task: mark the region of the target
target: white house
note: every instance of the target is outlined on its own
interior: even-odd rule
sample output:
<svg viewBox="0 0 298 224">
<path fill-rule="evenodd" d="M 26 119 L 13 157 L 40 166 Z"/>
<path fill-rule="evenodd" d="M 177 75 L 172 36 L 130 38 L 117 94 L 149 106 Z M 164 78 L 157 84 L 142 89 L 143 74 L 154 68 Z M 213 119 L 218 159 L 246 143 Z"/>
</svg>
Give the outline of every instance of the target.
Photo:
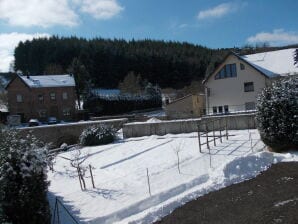
<svg viewBox="0 0 298 224">
<path fill-rule="evenodd" d="M 295 48 L 287 49 L 267 52 L 241 56 L 233 52 L 231 52 L 226 56 L 222 62 L 203 82 L 205 86 L 206 96 L 206 110 L 207 114 L 212 114 L 233 112 L 242 111 L 253 110 L 255 109 L 256 99 L 261 90 L 269 84 L 275 79 L 282 76 L 297 75 L 298 73 L 298 69 L 294 64 L 294 58 Z"/>
</svg>

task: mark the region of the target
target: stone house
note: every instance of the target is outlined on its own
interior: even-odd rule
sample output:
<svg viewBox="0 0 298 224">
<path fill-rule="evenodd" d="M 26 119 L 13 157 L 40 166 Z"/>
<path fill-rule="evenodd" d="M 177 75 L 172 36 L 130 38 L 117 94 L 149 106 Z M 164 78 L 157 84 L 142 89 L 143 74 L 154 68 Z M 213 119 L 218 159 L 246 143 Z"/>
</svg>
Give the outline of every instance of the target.
<svg viewBox="0 0 298 224">
<path fill-rule="evenodd" d="M 205 98 L 204 94 L 195 95 L 191 94 L 175 100 L 169 103 L 165 106 L 165 112 L 167 117 L 171 119 L 196 118 L 204 115 L 205 105 Z"/>
<path fill-rule="evenodd" d="M 6 87 L 7 92 L 8 104 L 10 115 L 21 115 L 22 122 L 28 122 L 30 118 L 35 118 L 41 121 L 46 121 L 48 117 L 55 117 L 59 120 L 69 121 L 74 119 L 75 115 L 75 102 L 76 98 L 75 89 L 75 81 L 73 75 L 53 75 L 31 76 L 25 76 L 17 75 Z"/>
<path fill-rule="evenodd" d="M 206 114 L 217 114 L 234 112 L 255 110 L 256 106 L 257 97 L 263 88 L 271 84 L 273 80 L 280 78 L 298 74 L 298 69 L 294 64 L 294 56 L 295 48 L 287 49 L 267 52 L 241 56 L 231 51 L 222 62 L 203 82 L 205 86 L 206 106 Z"/>
</svg>

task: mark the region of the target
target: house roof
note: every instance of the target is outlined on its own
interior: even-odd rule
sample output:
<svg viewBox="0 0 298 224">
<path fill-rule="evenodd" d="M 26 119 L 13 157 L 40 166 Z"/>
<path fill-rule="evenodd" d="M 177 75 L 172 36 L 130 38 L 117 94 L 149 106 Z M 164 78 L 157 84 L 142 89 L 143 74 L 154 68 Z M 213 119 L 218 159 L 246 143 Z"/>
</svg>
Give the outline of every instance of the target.
<svg viewBox="0 0 298 224">
<path fill-rule="evenodd" d="M 18 76 L 28 87 L 33 88 L 52 87 L 74 87 L 75 85 L 75 81 L 73 76 L 68 74 L 66 75 L 51 75 L 31 76 L 22 76 L 20 75 Z"/>
<path fill-rule="evenodd" d="M 263 75 L 269 78 L 272 78 L 280 75 L 282 76 L 298 74 L 298 68 L 294 66 L 294 56 L 295 48 L 288 49 L 280 50 L 247 55 L 241 56 L 236 53 L 232 51 L 223 59 L 219 66 L 215 68 L 213 72 L 202 82 L 205 83 L 214 73 L 230 55 L 234 55 L 239 59 L 245 62 L 257 70 Z"/>
<path fill-rule="evenodd" d="M 204 96 L 204 94 L 190 94 L 186 95 L 182 97 L 172 101 L 166 105 L 170 105 L 182 100 L 183 100 L 189 97 L 196 96 Z"/>
<path fill-rule="evenodd" d="M 298 74 L 298 68 L 294 64 L 294 60 L 295 48 L 289 48 L 291 49 L 286 49 L 274 51 L 260 53 L 242 56 L 243 59 L 251 63 L 252 65 L 257 66 L 262 69 L 266 69 L 272 73 L 281 75 L 281 76 Z"/>
</svg>

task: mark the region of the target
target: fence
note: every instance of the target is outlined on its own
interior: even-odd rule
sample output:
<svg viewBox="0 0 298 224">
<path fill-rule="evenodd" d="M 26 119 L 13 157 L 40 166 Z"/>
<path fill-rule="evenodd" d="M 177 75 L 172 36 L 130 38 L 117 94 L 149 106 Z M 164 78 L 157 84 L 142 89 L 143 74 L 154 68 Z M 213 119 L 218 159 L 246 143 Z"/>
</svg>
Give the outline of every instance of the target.
<svg viewBox="0 0 298 224">
<path fill-rule="evenodd" d="M 235 105 L 214 106 L 210 107 L 206 107 L 206 114 L 209 115 L 214 115 L 229 114 L 253 112 L 257 111 L 256 110 L 256 106 L 254 102 L 250 102 L 250 103 Z"/>
<path fill-rule="evenodd" d="M 228 141 L 228 130 L 227 119 L 224 120 L 220 118 L 219 119 L 203 122 L 200 123 L 200 125 L 198 125 L 198 135 L 199 149 L 201 153 L 202 151 L 202 145 L 207 145 L 207 149 L 210 150 L 210 147 L 209 142 L 213 142 L 215 147 L 216 145 L 216 139 L 220 139 L 221 144 L 222 142 L 222 138 L 225 137 Z M 213 135 L 210 136 L 208 133 L 209 133 L 208 124 L 211 123 L 212 125 L 212 129 L 209 131 L 212 131 Z M 201 137 L 206 136 L 206 142 L 202 144 Z M 215 131 L 219 131 L 219 135 L 215 135 Z M 218 123 L 216 130 L 215 128 L 215 122 Z M 205 127 L 205 130 L 203 131 L 199 131 L 203 129 L 200 127 Z M 225 131 L 225 134 L 222 134 L 222 131 Z M 211 137 L 211 140 L 208 139 Z"/>
<path fill-rule="evenodd" d="M 68 210 L 60 200 L 56 196 L 55 202 L 54 211 L 53 215 L 52 224 L 65 224 L 61 218 L 60 216 L 61 212 L 61 209 L 66 212 L 66 213 L 72 222 L 73 223 L 75 224 L 79 224 L 79 223 L 74 217 Z M 67 224 L 71 224 L 71 223 L 67 223 Z"/>
</svg>

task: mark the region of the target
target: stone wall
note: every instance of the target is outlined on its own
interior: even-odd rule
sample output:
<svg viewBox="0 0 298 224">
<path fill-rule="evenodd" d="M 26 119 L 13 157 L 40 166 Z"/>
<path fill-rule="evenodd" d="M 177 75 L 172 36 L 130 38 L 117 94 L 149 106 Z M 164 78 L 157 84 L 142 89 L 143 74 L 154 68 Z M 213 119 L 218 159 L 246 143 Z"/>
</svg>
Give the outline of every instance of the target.
<svg viewBox="0 0 298 224">
<path fill-rule="evenodd" d="M 205 131 L 206 125 L 208 130 L 212 130 L 214 124 L 215 131 L 219 129 L 219 127 L 225 126 L 226 122 L 229 130 L 239 130 L 256 128 L 254 117 L 255 117 L 255 113 L 250 113 L 248 114 L 225 115 L 219 116 L 213 116 L 194 119 L 181 120 L 163 121 L 154 123 L 138 122 L 125 124 L 123 127 L 123 134 L 124 138 L 137 137 L 155 135 L 175 134 L 184 133 L 189 133 L 198 131 L 198 127 L 201 131 Z"/>
<path fill-rule="evenodd" d="M 59 147 L 62 143 L 73 144 L 78 143 L 79 137 L 83 130 L 87 127 L 94 125 L 101 125 L 99 124 L 105 125 L 109 127 L 112 126 L 117 129 L 120 129 L 129 119 L 124 118 L 122 119 L 105 120 L 97 121 L 87 121 L 83 122 L 71 123 L 53 125 L 49 125 L 34 127 L 23 128 L 19 129 L 21 135 L 27 135 L 30 131 L 35 136 L 42 141 L 46 143 L 52 143 L 52 148 Z"/>
</svg>

